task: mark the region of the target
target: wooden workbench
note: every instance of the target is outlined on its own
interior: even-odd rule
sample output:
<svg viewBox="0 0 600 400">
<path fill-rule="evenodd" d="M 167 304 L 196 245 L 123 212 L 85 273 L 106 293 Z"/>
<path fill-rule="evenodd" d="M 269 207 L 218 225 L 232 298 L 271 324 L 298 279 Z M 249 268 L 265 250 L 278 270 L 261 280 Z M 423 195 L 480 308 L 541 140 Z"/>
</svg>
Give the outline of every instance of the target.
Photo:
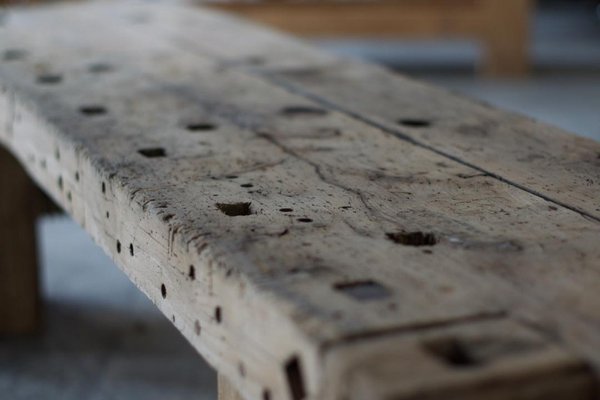
<svg viewBox="0 0 600 400">
<path fill-rule="evenodd" d="M 600 358 L 600 208 L 600 145 L 515 114 L 504 112 L 369 65 L 334 58 L 292 39 L 228 16 L 166 2 L 118 1 L 13 10 L 0 22 L 0 141 L 6 149 L 0 156 L 0 328 L 6 332 L 24 332 L 36 326 L 35 238 L 32 223 L 43 202 L 28 176 L 83 227 L 221 375 L 221 398 L 254 400 L 347 399 L 594 399 Z"/>
</svg>

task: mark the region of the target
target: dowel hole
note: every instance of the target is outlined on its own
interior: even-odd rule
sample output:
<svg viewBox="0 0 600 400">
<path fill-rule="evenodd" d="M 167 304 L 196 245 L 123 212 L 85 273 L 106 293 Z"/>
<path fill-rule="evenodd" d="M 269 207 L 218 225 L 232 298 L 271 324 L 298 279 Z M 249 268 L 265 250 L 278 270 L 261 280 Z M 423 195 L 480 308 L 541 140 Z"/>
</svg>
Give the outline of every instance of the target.
<svg viewBox="0 0 600 400">
<path fill-rule="evenodd" d="M 107 109 L 105 107 L 98 105 L 84 105 L 86 106 L 81 106 L 79 109 L 80 113 L 87 116 L 98 116 L 103 115 L 107 113 Z"/>
<path fill-rule="evenodd" d="M 285 213 L 293 212 L 293 209 L 291 208 L 280 208 L 279 211 Z"/>
<path fill-rule="evenodd" d="M 121 244 L 119 240 L 117 240 L 116 245 L 117 253 L 121 254 L 119 253 L 121 253 Z"/>
<path fill-rule="evenodd" d="M 189 266 L 188 276 L 192 281 L 195 280 L 196 276 L 195 271 L 195 267 L 192 265 Z"/>
<path fill-rule="evenodd" d="M 166 152 L 163 148 L 157 147 L 159 148 L 150 148 L 142 149 L 138 150 L 138 153 L 145 157 L 150 158 L 155 158 L 164 157 L 166 156 Z"/>
<path fill-rule="evenodd" d="M 438 244 L 438 239 L 434 233 L 426 232 L 414 231 L 416 232 L 400 232 L 386 233 L 387 238 L 396 243 L 401 244 L 407 246 L 414 246 L 418 247 L 423 246 L 432 246 Z"/>
<path fill-rule="evenodd" d="M 390 291 L 382 285 L 372 280 L 365 280 L 363 281 L 343 282 L 334 284 L 334 289 L 358 301 L 366 301 L 379 300 L 390 296 Z"/>
<path fill-rule="evenodd" d="M 321 108 L 309 106 L 290 106 L 283 108 L 280 112 L 281 114 L 289 117 L 306 116 L 322 116 L 328 114 L 327 110 Z"/>
<path fill-rule="evenodd" d="M 313 222 L 313 220 L 309 218 L 298 218 L 297 221 L 300 222 L 305 223 L 309 223 Z"/>
<path fill-rule="evenodd" d="M 197 336 L 200 336 L 201 332 L 201 328 L 200 323 L 198 320 L 195 320 L 194 327 L 194 331 Z"/>
<path fill-rule="evenodd" d="M 163 284 L 161 284 L 161 294 L 163 299 L 166 299 L 167 294 L 167 290 L 165 285 Z"/>
<path fill-rule="evenodd" d="M 291 397 L 294 400 L 301 400 L 306 398 L 306 393 L 302 371 L 300 361 L 297 356 L 293 356 L 285 365 L 285 372 Z"/>
<path fill-rule="evenodd" d="M 461 368 L 477 366 L 481 363 L 472 353 L 464 342 L 454 337 L 449 337 L 440 339 L 432 340 L 423 344 L 424 348 L 431 354 L 446 364 L 453 367 Z"/>
<path fill-rule="evenodd" d="M 18 49 L 9 49 L 5 50 L 2 57 L 4 61 L 16 61 L 25 58 L 26 54 L 27 54 L 24 50 Z"/>
<path fill-rule="evenodd" d="M 262 395 L 262 399 L 265 400 L 271 400 L 271 393 L 269 389 L 264 389 Z"/>
<path fill-rule="evenodd" d="M 186 129 L 191 132 L 206 131 L 208 131 L 216 129 L 216 125 L 211 123 L 203 122 L 198 122 L 196 123 L 191 123 L 186 126 Z"/>
<path fill-rule="evenodd" d="M 222 311 L 220 306 L 216 306 L 214 312 L 214 317 L 216 321 L 216 322 L 220 324 L 222 320 Z"/>
<path fill-rule="evenodd" d="M 427 120 L 423 119 L 409 118 L 405 118 L 397 121 L 400 125 L 407 127 L 418 128 L 423 128 L 431 126 L 431 122 Z"/>
<path fill-rule="evenodd" d="M 254 185 L 250 183 L 245 183 L 247 184 L 241 184 L 240 186 L 244 188 L 250 188 L 254 186 Z"/>
<path fill-rule="evenodd" d="M 89 72 L 98 74 L 102 73 L 106 73 L 112 71 L 113 67 L 109 64 L 105 63 L 95 63 L 89 65 L 88 70 Z"/>
<path fill-rule="evenodd" d="M 133 258 L 134 254 L 134 247 L 132 243 L 130 243 L 129 246 L 129 250 L 130 256 L 132 256 Z"/>
<path fill-rule="evenodd" d="M 106 192 L 106 186 L 105 182 L 102 182 L 101 185 L 101 190 L 104 195 Z"/>
<path fill-rule="evenodd" d="M 219 210 L 225 214 L 229 216 L 244 216 L 251 215 L 251 202 L 241 202 L 239 203 L 217 203 L 216 205 Z"/>
<path fill-rule="evenodd" d="M 46 75 L 41 75 L 37 77 L 37 80 L 36 80 L 38 84 L 47 85 L 54 85 L 62 82 L 63 78 L 62 75 L 56 74 L 44 74 Z"/>
</svg>

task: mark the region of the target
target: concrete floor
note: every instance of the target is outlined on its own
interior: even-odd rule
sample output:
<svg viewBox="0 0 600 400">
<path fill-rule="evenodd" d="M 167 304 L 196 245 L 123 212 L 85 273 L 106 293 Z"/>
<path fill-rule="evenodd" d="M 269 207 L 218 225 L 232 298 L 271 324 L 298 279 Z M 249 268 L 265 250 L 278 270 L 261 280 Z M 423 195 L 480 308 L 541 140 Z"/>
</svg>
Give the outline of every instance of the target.
<svg viewBox="0 0 600 400">
<path fill-rule="evenodd" d="M 93 400 L 109 399 L 146 400 L 215 399 L 215 374 L 194 352 L 174 328 L 91 241 L 85 233 L 68 219 L 55 217 L 43 220 L 40 225 L 41 250 L 43 270 L 42 280 L 46 312 L 46 328 L 40 337 L 16 339 L 0 338 L 0 399 L 19 400 L 32 399 Z M 368 58 L 387 64 L 397 69 L 505 107 L 525 113 L 583 135 L 600 140 L 600 27 L 589 15 L 574 10 L 550 11 L 543 13 L 536 21 L 534 55 L 536 61 L 534 74 L 527 80 L 491 81 L 475 78 L 472 73 L 477 54 L 475 46 L 469 43 L 433 43 L 399 44 L 390 42 L 338 41 L 319 41 L 324 48 L 350 56 Z"/>
</svg>

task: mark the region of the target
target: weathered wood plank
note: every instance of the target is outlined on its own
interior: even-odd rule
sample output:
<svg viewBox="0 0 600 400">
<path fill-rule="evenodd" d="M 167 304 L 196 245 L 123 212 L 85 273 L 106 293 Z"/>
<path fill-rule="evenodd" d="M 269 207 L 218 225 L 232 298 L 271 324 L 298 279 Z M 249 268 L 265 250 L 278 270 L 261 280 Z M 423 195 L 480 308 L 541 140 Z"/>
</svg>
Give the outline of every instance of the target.
<svg viewBox="0 0 600 400">
<path fill-rule="evenodd" d="M 505 321 L 486 321 L 463 326 L 459 325 L 406 337 L 383 337 L 367 342 L 352 342 L 342 344 L 328 355 L 327 365 L 337 372 L 331 375 L 330 387 L 344 387 L 341 398 L 358 399 L 379 398 L 463 400 L 548 399 L 548 398 L 566 400 L 595 398 L 595 383 L 589 374 L 589 368 L 580 361 L 559 350 L 538 353 L 534 349 L 546 346 L 540 338 L 521 328 Z"/>
<path fill-rule="evenodd" d="M 244 63 L 263 52 L 266 66 L 297 69 L 330 67 L 332 58 L 243 23 L 239 26 L 216 14 L 157 4 L 121 2 L 52 8 L 11 14 L 2 30 L 0 74 L 0 125 L 11 127 L 0 134 L 0 141 L 21 159 L 31 176 L 92 235 L 114 260 L 196 347 L 246 398 L 339 399 L 348 391 L 343 377 L 357 369 L 356 398 L 369 389 L 374 398 L 410 399 L 418 382 L 431 381 L 430 399 L 453 395 L 499 398 L 512 388 L 525 400 L 563 391 L 591 399 L 594 378 L 586 364 L 600 365 L 597 297 L 600 223 L 573 210 L 574 206 L 547 199 L 441 151 L 400 135 L 364 116 L 281 83 L 280 76 L 246 69 Z M 412 353 L 428 367 L 415 370 L 414 382 L 400 379 L 399 372 L 413 367 Z M 362 369 L 365 359 L 381 357 L 383 362 L 374 378 Z M 387 362 L 379 344 L 388 339 L 393 353 Z M 544 170 L 531 167 L 540 181 L 551 181 Z M 465 101 L 463 113 L 477 115 L 479 109 Z M 387 78 L 401 91 L 403 79 Z M 495 119 L 504 114 L 489 109 Z M 567 156 L 555 149 L 555 159 Z M 563 135 L 565 143 L 578 142 Z M 203 28 L 207 36 L 194 36 Z"/>
<path fill-rule="evenodd" d="M 234 386 L 230 384 L 226 377 L 219 375 L 218 378 L 218 399 L 221 400 L 244 400 L 239 394 Z M 266 393 L 266 398 L 264 395 L 263 397 L 268 400 L 270 395 Z"/>
<path fill-rule="evenodd" d="M 2 192 L 0 199 L 0 334 L 14 334 L 31 333 L 37 329 L 39 322 L 39 306 L 37 256 L 36 226 L 38 190 L 17 161 L 5 150 L 0 148 L 0 185 Z"/>
<path fill-rule="evenodd" d="M 573 136 L 557 128 L 518 114 L 501 110 L 490 106 L 397 74 L 392 74 L 377 66 L 331 57 L 283 35 L 272 35 L 268 29 L 260 29 L 232 18 L 224 18 L 220 20 L 228 35 L 220 35 L 206 16 L 193 14 L 178 18 L 166 11 L 167 17 L 158 19 L 153 23 L 154 34 L 186 50 L 215 57 L 225 64 L 260 72 L 283 87 L 327 107 L 333 108 L 393 133 L 402 139 L 415 143 L 546 198 L 584 213 L 600 220 L 600 212 L 596 200 L 600 195 L 599 159 L 600 145 L 591 139 Z M 185 35 L 177 28 L 177 22 L 185 21 L 187 27 Z M 204 37 L 202 41 L 190 40 L 189 37 Z"/>
</svg>

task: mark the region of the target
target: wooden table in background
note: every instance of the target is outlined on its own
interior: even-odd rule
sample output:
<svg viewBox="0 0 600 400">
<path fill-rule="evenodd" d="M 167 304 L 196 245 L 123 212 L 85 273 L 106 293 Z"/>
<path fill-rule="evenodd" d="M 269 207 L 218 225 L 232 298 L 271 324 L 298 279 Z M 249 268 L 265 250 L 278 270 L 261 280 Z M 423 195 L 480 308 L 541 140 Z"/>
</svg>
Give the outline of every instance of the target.
<svg viewBox="0 0 600 400">
<path fill-rule="evenodd" d="M 406 38 L 468 38 L 477 40 L 483 48 L 482 72 L 487 76 L 498 77 L 524 76 L 529 70 L 530 19 L 533 0 L 407 0 L 325 1 L 321 0 L 289 1 L 266 0 L 260 1 L 231 1 L 208 2 L 207 5 L 239 15 L 295 34 L 313 37 L 326 36 L 343 37 Z"/>
</svg>

